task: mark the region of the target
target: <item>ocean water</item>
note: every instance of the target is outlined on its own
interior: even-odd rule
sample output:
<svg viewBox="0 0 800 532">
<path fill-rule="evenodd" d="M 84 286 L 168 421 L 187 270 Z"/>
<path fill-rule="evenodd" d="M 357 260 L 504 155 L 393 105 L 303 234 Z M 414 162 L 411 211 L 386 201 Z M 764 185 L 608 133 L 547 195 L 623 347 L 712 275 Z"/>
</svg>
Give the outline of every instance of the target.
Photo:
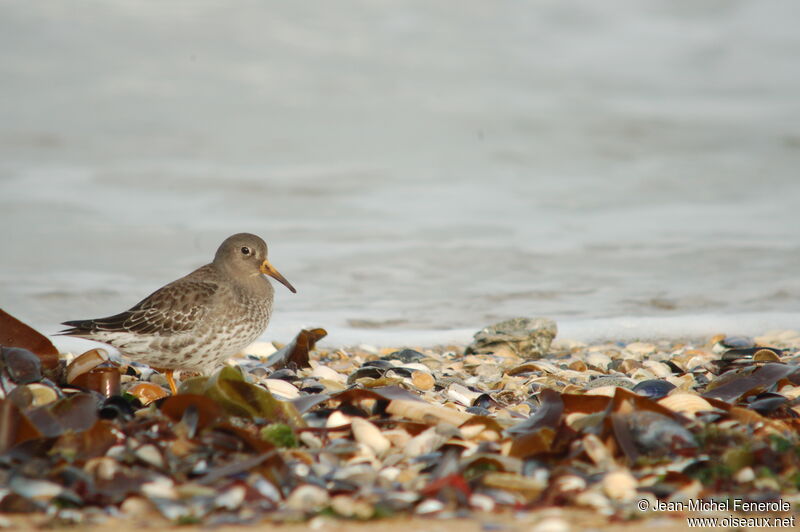
<svg viewBox="0 0 800 532">
<path fill-rule="evenodd" d="M 462 341 L 487 324 L 518 315 L 556 318 L 563 336 L 578 338 L 753 334 L 776 328 L 800 328 L 800 34 L 796 28 L 800 8 L 794 0 L 616 1 L 348 1 L 336 2 L 87 2 L 77 6 L 54 2 L 0 4 L 0 307 L 51 334 L 62 320 L 104 316 L 126 309 L 158 287 L 209 261 L 225 236 L 246 230 L 267 239 L 272 263 L 297 287 L 297 295 L 276 284 L 275 313 L 264 339 L 287 342 L 301 326 L 325 326 L 330 344 L 431 344 Z"/>
</svg>

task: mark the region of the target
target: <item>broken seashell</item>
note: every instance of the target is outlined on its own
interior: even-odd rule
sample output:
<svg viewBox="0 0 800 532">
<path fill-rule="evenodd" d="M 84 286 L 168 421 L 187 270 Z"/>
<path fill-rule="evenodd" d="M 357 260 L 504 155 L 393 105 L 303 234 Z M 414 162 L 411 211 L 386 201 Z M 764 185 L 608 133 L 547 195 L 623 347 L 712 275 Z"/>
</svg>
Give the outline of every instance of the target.
<svg viewBox="0 0 800 532">
<path fill-rule="evenodd" d="M 570 532 L 571 528 L 569 524 L 565 519 L 558 517 L 545 517 L 530 529 L 533 532 Z"/>
<path fill-rule="evenodd" d="M 291 400 L 299 397 L 300 395 L 299 389 L 289 382 L 279 379 L 268 379 L 261 381 L 264 385 L 273 395 L 283 399 Z"/>
<path fill-rule="evenodd" d="M 411 376 L 412 384 L 417 388 L 421 390 L 429 390 L 433 388 L 435 384 L 435 380 L 433 376 L 426 372 L 420 371 L 414 371 Z"/>
<path fill-rule="evenodd" d="M 637 494 L 637 490 L 638 482 L 628 470 L 616 470 L 605 474 L 602 481 L 603 490 L 609 498 L 618 501 L 629 501 L 635 498 Z"/>
<path fill-rule="evenodd" d="M 380 429 L 370 422 L 362 418 L 354 417 L 351 421 L 351 427 L 355 440 L 369 447 L 377 455 L 381 455 L 390 449 L 391 443 L 387 438 L 382 435 Z"/>
<path fill-rule="evenodd" d="M 438 512 L 445 508 L 445 504 L 437 499 L 426 499 L 416 506 L 415 513 L 422 515 L 426 515 Z"/>
<path fill-rule="evenodd" d="M 772 350 L 768 349 L 763 349 L 756 351 L 753 355 L 753 361 L 760 362 L 779 362 L 781 357 Z"/>
<path fill-rule="evenodd" d="M 294 489 L 286 499 L 286 506 L 290 509 L 303 512 L 314 512 L 320 510 L 328 505 L 330 501 L 330 497 L 327 490 L 311 484 L 303 484 Z"/>
<path fill-rule="evenodd" d="M 420 455 L 429 453 L 437 449 L 448 440 L 448 437 L 437 433 L 436 427 L 431 427 L 409 440 L 404 447 L 404 452 L 407 457 L 415 457 Z"/>
<path fill-rule="evenodd" d="M 33 383 L 26 386 L 31 393 L 31 407 L 37 407 L 51 403 L 58 399 L 58 394 L 56 390 L 50 386 L 39 383 Z"/>
<path fill-rule="evenodd" d="M 106 350 L 97 348 L 99 349 L 93 349 L 84 353 L 71 362 L 67 368 L 67 373 L 66 380 L 70 384 L 79 376 L 90 371 L 99 365 L 107 361 L 109 357 Z"/>
<path fill-rule="evenodd" d="M 235 510 L 241 506 L 245 499 L 246 491 L 245 486 L 237 485 L 228 489 L 214 498 L 214 506 L 217 508 L 223 508 L 229 510 Z"/>
<path fill-rule="evenodd" d="M 325 426 L 328 428 L 332 428 L 343 427 L 350 424 L 352 419 L 350 416 L 348 416 L 337 410 L 334 412 L 327 418 Z"/>
<path fill-rule="evenodd" d="M 689 393 L 675 393 L 658 400 L 658 404 L 676 412 L 689 416 L 694 417 L 698 412 L 715 410 L 711 404 L 703 398 L 697 395 Z"/>
<path fill-rule="evenodd" d="M 163 387 L 147 382 L 140 382 L 127 390 L 127 392 L 135 397 L 145 406 L 159 399 L 169 396 L 169 394 Z"/>
<path fill-rule="evenodd" d="M 613 465 L 614 461 L 612 453 L 605 444 L 601 441 L 599 437 L 593 434 L 587 434 L 583 439 L 583 445 L 584 449 L 594 463 L 600 467 L 607 468 Z"/>
<path fill-rule="evenodd" d="M 321 381 L 326 380 L 334 381 L 340 383 L 344 383 L 347 379 L 346 375 L 344 375 L 334 370 L 327 366 L 323 365 L 319 365 L 312 371 L 311 376 L 315 377 Z"/>
<path fill-rule="evenodd" d="M 585 395 L 590 395 L 612 397 L 615 395 L 616 391 L 619 387 L 615 386 L 601 386 L 596 388 L 590 389 L 585 392 Z"/>
<path fill-rule="evenodd" d="M 479 392 L 475 392 L 457 383 L 453 383 L 448 387 L 447 394 L 448 398 L 453 401 L 467 407 L 472 406 L 474 400 L 483 395 Z"/>
<path fill-rule="evenodd" d="M 251 355 L 260 358 L 267 358 L 271 355 L 275 353 L 277 349 L 272 342 L 255 342 L 243 349 L 243 354 Z"/>
<path fill-rule="evenodd" d="M 154 444 L 146 444 L 139 447 L 134 453 L 136 457 L 143 461 L 160 469 L 164 467 L 164 459 L 160 450 Z"/>
</svg>

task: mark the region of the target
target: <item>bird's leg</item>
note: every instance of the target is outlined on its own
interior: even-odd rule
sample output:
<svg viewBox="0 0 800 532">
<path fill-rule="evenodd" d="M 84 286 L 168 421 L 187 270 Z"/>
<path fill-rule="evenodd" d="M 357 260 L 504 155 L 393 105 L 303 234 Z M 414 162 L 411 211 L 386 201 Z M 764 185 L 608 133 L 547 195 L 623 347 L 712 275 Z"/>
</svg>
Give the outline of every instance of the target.
<svg viewBox="0 0 800 532">
<path fill-rule="evenodd" d="M 167 369 L 165 372 L 165 376 L 168 382 L 172 395 L 177 395 L 177 388 L 173 377 L 174 371 L 173 369 Z"/>
</svg>

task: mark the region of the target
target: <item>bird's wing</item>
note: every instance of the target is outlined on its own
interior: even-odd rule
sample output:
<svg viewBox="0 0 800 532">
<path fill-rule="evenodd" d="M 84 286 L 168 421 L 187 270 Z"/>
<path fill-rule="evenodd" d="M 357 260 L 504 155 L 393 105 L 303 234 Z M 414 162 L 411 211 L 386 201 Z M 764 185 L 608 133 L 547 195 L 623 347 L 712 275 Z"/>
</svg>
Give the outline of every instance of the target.
<svg viewBox="0 0 800 532">
<path fill-rule="evenodd" d="M 169 335 L 189 331 L 206 316 L 213 299 L 220 289 L 217 282 L 210 280 L 197 280 L 184 278 L 165 286 L 150 295 L 127 311 L 112 316 L 90 320 L 67 321 L 62 324 L 72 327 L 59 334 L 78 336 L 102 331 L 109 332 L 130 332 L 142 334 L 150 334 Z"/>
</svg>

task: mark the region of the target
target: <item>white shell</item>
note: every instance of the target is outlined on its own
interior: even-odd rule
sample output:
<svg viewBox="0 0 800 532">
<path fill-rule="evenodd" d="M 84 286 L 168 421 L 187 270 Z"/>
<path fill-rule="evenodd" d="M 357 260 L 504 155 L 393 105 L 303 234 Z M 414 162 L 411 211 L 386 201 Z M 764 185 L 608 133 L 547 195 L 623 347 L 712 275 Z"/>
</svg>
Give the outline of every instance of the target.
<svg viewBox="0 0 800 532">
<path fill-rule="evenodd" d="M 262 358 L 266 358 L 268 357 L 277 351 L 276 347 L 270 342 L 254 342 L 248 346 L 243 349 L 243 353 L 250 355 L 256 356 Z"/>
<path fill-rule="evenodd" d="M 390 449 L 391 445 L 390 441 L 382 435 L 379 428 L 369 421 L 355 416 L 351 421 L 351 427 L 355 440 L 367 446 L 373 450 L 376 455 L 381 455 Z"/>
<path fill-rule="evenodd" d="M 288 497 L 286 501 L 286 506 L 290 509 L 306 512 L 320 510 L 329 504 L 330 498 L 327 490 L 314 485 L 306 484 L 297 487 Z"/>
<path fill-rule="evenodd" d="M 699 412 L 704 411 L 709 411 L 714 409 L 710 403 L 703 398 L 697 395 L 689 393 L 675 393 L 659 400 L 658 404 L 676 412 L 693 417 Z"/>
<path fill-rule="evenodd" d="M 474 392 L 459 384 L 453 382 L 448 389 L 447 394 L 449 399 L 464 406 L 470 407 L 475 399 L 481 395 L 480 393 Z"/>
<path fill-rule="evenodd" d="M 610 471 L 603 477 L 602 486 L 604 491 L 609 498 L 619 501 L 629 501 L 635 498 L 637 494 L 637 490 L 638 482 L 629 471 L 625 470 Z"/>
<path fill-rule="evenodd" d="M 326 427 L 328 428 L 339 427 L 347 425 L 351 423 L 352 419 L 348 416 L 344 414 L 337 410 L 330 415 L 326 421 Z"/>
<path fill-rule="evenodd" d="M 261 381 L 268 390 L 279 399 L 294 399 L 300 396 L 298 388 L 286 381 L 279 379 L 265 379 Z"/>
<path fill-rule="evenodd" d="M 320 365 L 312 370 L 311 376 L 316 378 L 334 381 L 342 383 L 346 382 L 347 378 L 346 376 L 334 370 L 327 366 Z"/>
</svg>

